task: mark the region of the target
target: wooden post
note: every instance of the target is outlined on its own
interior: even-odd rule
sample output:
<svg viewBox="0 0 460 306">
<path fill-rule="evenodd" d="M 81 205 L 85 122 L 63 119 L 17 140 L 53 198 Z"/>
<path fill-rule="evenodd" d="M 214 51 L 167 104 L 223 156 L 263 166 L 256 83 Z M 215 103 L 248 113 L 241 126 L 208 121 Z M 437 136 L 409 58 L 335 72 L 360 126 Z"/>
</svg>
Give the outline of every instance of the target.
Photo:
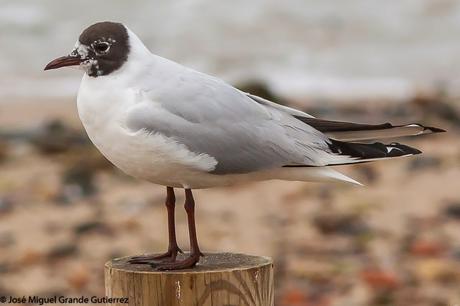
<svg viewBox="0 0 460 306">
<path fill-rule="evenodd" d="M 215 253 L 206 255 L 194 269 L 175 271 L 156 271 L 147 265 L 134 265 L 128 263 L 129 257 L 111 260 L 105 264 L 105 279 L 106 297 L 115 299 L 106 305 L 127 306 L 205 306 L 274 306 L 273 262 L 270 258 L 240 254 L 222 253 Z M 128 298 L 128 302 L 121 300 L 116 301 L 115 298 Z"/>
</svg>

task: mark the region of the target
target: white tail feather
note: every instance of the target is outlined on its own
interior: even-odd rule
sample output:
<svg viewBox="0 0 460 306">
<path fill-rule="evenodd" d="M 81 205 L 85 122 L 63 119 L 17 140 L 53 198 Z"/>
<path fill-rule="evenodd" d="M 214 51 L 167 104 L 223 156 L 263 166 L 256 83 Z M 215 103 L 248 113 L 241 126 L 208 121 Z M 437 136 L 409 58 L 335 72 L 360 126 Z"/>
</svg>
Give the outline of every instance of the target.
<svg viewBox="0 0 460 306">
<path fill-rule="evenodd" d="M 327 171 L 324 171 L 323 175 L 327 178 L 329 178 L 333 180 L 349 183 L 361 186 L 364 186 L 361 183 L 335 170 L 329 168 L 325 168 L 323 169 Z"/>
<path fill-rule="evenodd" d="M 292 181 L 298 181 L 315 182 L 313 181 L 344 182 L 349 183 L 361 186 L 364 186 L 357 181 L 339 172 L 328 167 L 294 167 L 290 168 L 286 168 L 278 169 L 276 173 L 272 173 L 271 177 L 278 179 Z"/>
</svg>

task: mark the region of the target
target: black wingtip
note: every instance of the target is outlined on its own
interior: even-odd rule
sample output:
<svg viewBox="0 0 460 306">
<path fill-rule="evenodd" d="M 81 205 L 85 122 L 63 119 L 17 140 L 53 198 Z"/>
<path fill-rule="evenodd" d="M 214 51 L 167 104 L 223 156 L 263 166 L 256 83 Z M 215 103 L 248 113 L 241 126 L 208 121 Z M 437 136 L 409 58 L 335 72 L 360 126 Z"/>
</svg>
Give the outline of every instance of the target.
<svg viewBox="0 0 460 306">
<path fill-rule="evenodd" d="M 388 145 L 385 145 L 389 151 L 388 150 L 387 157 L 397 157 L 404 156 L 417 155 L 423 153 L 423 152 L 416 148 L 399 143 L 395 142 Z M 391 150 L 391 148 L 397 149 L 395 150 Z"/>
<path fill-rule="evenodd" d="M 406 154 L 399 154 L 395 155 L 394 157 L 402 156 L 409 155 L 416 155 L 424 153 L 420 150 L 416 148 L 405 145 L 398 143 L 392 143 L 388 146 L 393 146 L 399 150 L 400 150 Z M 391 157 L 393 157 L 393 156 L 389 155 Z"/>
<path fill-rule="evenodd" d="M 406 156 L 421 154 L 422 151 L 412 147 L 402 144 L 396 142 L 389 144 L 385 144 L 378 142 L 369 144 L 365 143 L 357 143 L 337 141 L 331 139 L 329 146 L 332 152 L 340 155 L 344 155 L 356 158 L 358 160 L 373 160 L 383 158 L 388 158 Z"/>
<path fill-rule="evenodd" d="M 432 127 L 424 127 L 424 130 L 427 131 L 431 132 L 432 133 L 443 133 L 448 131 L 440 128 Z"/>
</svg>

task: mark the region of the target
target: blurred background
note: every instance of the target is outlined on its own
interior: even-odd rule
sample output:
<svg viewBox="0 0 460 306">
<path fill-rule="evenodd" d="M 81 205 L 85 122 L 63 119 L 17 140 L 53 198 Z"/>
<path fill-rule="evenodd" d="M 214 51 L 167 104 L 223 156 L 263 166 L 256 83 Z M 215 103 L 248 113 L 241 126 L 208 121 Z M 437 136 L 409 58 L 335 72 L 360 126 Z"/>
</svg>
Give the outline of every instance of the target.
<svg viewBox="0 0 460 306">
<path fill-rule="evenodd" d="M 69 69 L 44 73 L 43 68 L 50 60 L 70 52 L 81 31 L 96 20 L 122 21 L 141 37 L 152 52 L 221 78 L 242 89 L 326 119 L 349 120 L 365 123 L 395 123 L 420 122 L 450 130 L 440 135 L 403 139 L 410 145 L 420 148 L 425 154 L 412 158 L 353 166 L 341 169 L 367 187 L 273 181 L 226 188 L 196 191 L 198 231 L 202 249 L 206 251 L 228 251 L 273 256 L 276 263 L 276 306 L 401 305 L 445 306 L 460 304 L 460 111 L 460 2 L 455 0 L 345 1 L 288 0 L 228 1 L 196 0 L 116 1 L 0 0 L 0 254 L 0 295 L 103 295 L 103 264 L 110 258 L 163 250 L 167 247 L 167 219 L 163 206 L 164 188 L 130 178 L 113 168 L 90 144 L 78 120 L 75 99 L 82 72 Z M 177 209 L 179 244 L 188 249 L 187 229 L 183 209 Z M 183 202 L 183 193 L 178 191 L 178 203 Z"/>
</svg>

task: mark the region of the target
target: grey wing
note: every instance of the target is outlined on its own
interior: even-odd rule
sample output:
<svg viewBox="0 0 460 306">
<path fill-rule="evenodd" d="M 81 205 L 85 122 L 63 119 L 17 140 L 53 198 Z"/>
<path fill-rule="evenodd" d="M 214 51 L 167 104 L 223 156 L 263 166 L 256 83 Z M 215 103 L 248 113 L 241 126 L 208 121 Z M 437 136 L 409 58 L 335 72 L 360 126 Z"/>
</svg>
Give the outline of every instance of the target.
<svg viewBox="0 0 460 306">
<path fill-rule="evenodd" d="M 317 149 L 310 148 L 310 154 L 307 146 L 302 145 L 286 135 L 285 127 L 273 123 L 269 120 L 249 122 L 235 118 L 229 118 L 208 122 L 192 122 L 176 114 L 170 113 L 164 109 L 146 108 L 139 107 L 130 111 L 126 123 L 126 127 L 134 131 L 145 130 L 151 133 L 158 133 L 172 139 L 181 145 L 185 145 L 187 149 L 197 154 L 206 154 L 212 157 L 218 162 L 212 172 L 216 174 L 229 174 L 246 173 L 277 168 L 287 165 L 298 164 L 305 164 L 308 160 L 308 156 L 314 156 Z"/>
<path fill-rule="evenodd" d="M 331 152 L 325 135 L 280 109 L 274 108 L 255 101 L 244 93 L 217 79 L 193 71 L 180 77 L 181 83 L 176 82 L 176 86 L 180 86 L 181 91 L 173 88 L 163 88 L 163 93 L 158 90 L 147 97 L 149 101 L 142 103 L 131 110 L 126 121 L 126 126 L 133 131 L 143 129 L 152 133 L 159 133 L 176 141 L 196 154 L 206 154 L 216 159 L 217 165 L 212 172 L 218 174 L 229 174 L 246 173 L 277 168 L 289 165 L 305 165 L 322 166 L 332 163 L 338 157 Z"/>
</svg>

